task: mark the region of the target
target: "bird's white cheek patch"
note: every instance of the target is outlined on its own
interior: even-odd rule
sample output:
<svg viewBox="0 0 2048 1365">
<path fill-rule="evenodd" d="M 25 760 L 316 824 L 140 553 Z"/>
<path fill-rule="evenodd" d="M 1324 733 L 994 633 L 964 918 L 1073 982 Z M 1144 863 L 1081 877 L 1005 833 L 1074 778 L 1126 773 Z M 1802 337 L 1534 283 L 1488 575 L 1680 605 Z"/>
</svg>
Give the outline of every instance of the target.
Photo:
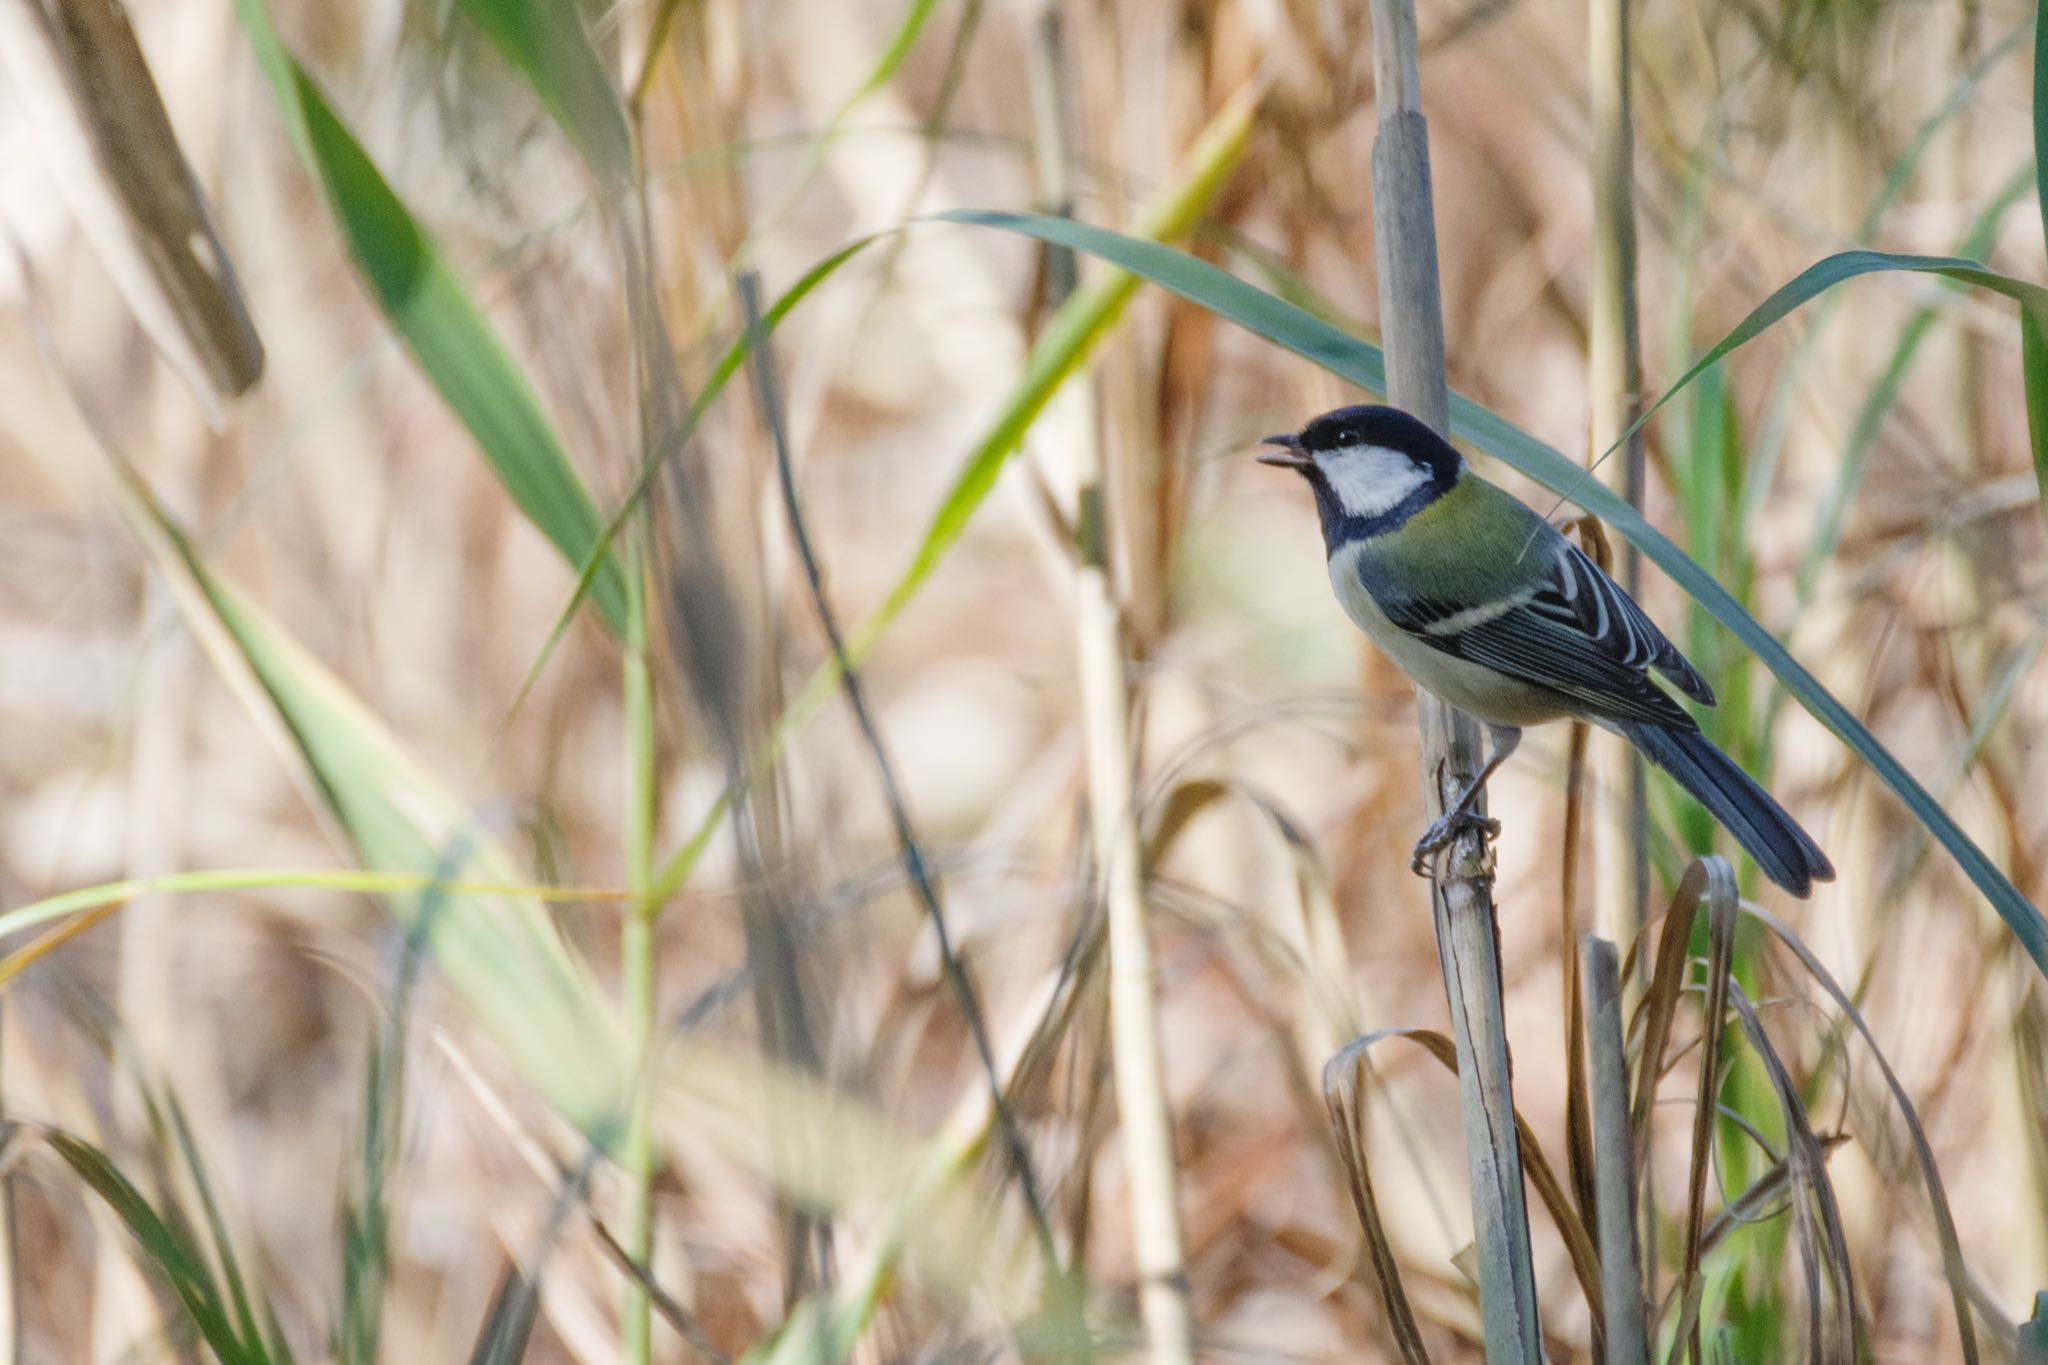
<svg viewBox="0 0 2048 1365">
<path fill-rule="evenodd" d="M 1429 473 L 1404 454 L 1381 446 L 1354 446 L 1325 456 L 1318 462 L 1329 486 L 1348 515 L 1368 519 L 1384 514 L 1429 482 Z"/>
</svg>

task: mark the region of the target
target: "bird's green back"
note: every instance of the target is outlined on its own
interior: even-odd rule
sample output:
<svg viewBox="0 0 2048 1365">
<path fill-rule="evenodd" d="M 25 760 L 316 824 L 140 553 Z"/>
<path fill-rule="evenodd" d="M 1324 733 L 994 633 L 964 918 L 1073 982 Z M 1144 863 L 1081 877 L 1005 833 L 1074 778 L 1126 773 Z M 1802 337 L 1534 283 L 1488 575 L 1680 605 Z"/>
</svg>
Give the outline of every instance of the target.
<svg viewBox="0 0 2048 1365">
<path fill-rule="evenodd" d="M 1557 552 L 1561 536 L 1524 502 L 1465 468 L 1450 489 L 1395 528 L 1357 546 L 1357 572 L 1363 586 L 1379 601 L 1430 600 L 1447 604 L 1473 604 L 1494 601 L 1525 589 Z"/>
</svg>

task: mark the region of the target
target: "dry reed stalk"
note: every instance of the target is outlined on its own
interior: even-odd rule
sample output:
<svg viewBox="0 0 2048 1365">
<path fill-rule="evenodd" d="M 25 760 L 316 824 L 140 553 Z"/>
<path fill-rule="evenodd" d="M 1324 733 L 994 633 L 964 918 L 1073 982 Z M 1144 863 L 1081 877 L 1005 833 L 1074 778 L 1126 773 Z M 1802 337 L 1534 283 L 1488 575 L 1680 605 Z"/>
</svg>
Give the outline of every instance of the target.
<svg viewBox="0 0 2048 1365">
<path fill-rule="evenodd" d="M 1076 493 L 1074 611 L 1084 751 L 1098 893 L 1106 910 L 1109 951 L 1109 1017 L 1112 1077 L 1129 1184 L 1130 1213 L 1141 1319 L 1150 1358 L 1159 1362 L 1192 1362 L 1194 1325 L 1177 1203 L 1178 1165 L 1164 1075 L 1134 788 L 1126 639 L 1113 566 L 1108 504 L 1114 482 L 1105 466 L 1094 377 L 1082 374 L 1049 403 L 1044 416 L 1052 448 L 1067 452 Z M 1056 5 L 1042 9 L 1034 34 L 1033 84 L 1041 197 L 1057 205 L 1071 201 L 1070 74 Z M 1048 252 L 1049 302 L 1057 306 L 1078 280 L 1072 252 Z"/>
<path fill-rule="evenodd" d="M 1622 1025 L 1622 990 L 1617 949 L 1612 942 L 1589 935 L 1581 941 L 1586 999 L 1586 1047 L 1589 1063 L 1595 1165 L 1593 1171 L 1605 1319 L 1605 1358 L 1609 1365 L 1639 1365 L 1649 1359 L 1644 1288 L 1635 1240 L 1634 1161 L 1628 1122 L 1629 1097 Z"/>
<path fill-rule="evenodd" d="M 1070 457 L 1080 500 L 1074 609 L 1090 810 L 1098 889 L 1108 917 L 1110 957 L 1110 1022 L 1115 1090 L 1130 1185 L 1131 1214 L 1141 1310 L 1152 1359 L 1163 1362 L 1192 1361 L 1193 1323 L 1176 1201 L 1177 1163 L 1163 1072 L 1153 966 L 1133 797 L 1133 753 L 1129 722 L 1131 698 L 1125 671 L 1126 650 L 1102 508 L 1109 482 L 1095 425 L 1092 391 L 1084 382 L 1056 401 L 1050 416 Z"/>
<path fill-rule="evenodd" d="M 66 202 L 142 328 L 218 427 L 226 403 L 246 391 L 262 373 L 264 354 L 233 269 L 125 13 L 113 0 L 8 0 L 0 5 L 0 61 L 37 125 L 37 143 Z"/>
<path fill-rule="evenodd" d="M 66 204 L 145 335 L 189 389 L 211 427 L 221 426 L 226 405 L 251 387 L 263 371 L 264 355 L 234 269 L 124 10 L 110 0 L 8 0 L 0 5 L 0 68 L 37 133 L 35 144 Z M 190 652 L 183 640 L 157 641 L 139 659 L 124 822 L 130 869 L 150 873 L 176 869 L 189 823 L 172 794 L 186 782 Z M 185 1058 L 186 1091 L 204 1097 L 203 1127 L 218 1130 L 229 1122 L 224 1087 L 211 1072 L 212 1050 L 177 1046 L 185 1028 L 177 1013 L 175 933 L 170 904 L 151 896 L 131 905 L 120 923 L 120 995 L 125 1015 L 159 1070 Z M 5 1224 L 0 1226 L 0 1342 L 16 1343 L 5 1359 L 21 1358 L 10 1179 Z M 149 1292 L 131 1271 L 102 1266 L 101 1279 L 125 1326 L 153 1321 Z M 159 431 L 158 444 L 191 469 L 201 448 L 185 422 L 173 421 Z M 161 585 L 151 583 L 143 597 L 142 621 L 162 619 Z M 141 1126 L 125 1094 L 119 1111 L 124 1127 Z M 123 1255 L 115 1240 L 100 1255 Z"/>
<path fill-rule="evenodd" d="M 1636 291 L 1637 256 L 1633 196 L 1633 141 L 1630 101 L 1628 0 L 1590 0 L 1588 7 L 1594 217 L 1589 322 L 1590 459 L 1599 459 L 1633 426 L 1639 410 L 1642 384 Z M 1631 943 L 1640 928 L 1648 893 L 1644 764 L 1630 742 L 1598 728 L 1590 738 L 1595 797 L 1594 913 L 1596 933 L 1615 943 Z M 1638 431 L 1600 467 L 1602 480 L 1637 508 L 1643 500 L 1644 446 Z M 1612 574 L 1632 596 L 1640 592 L 1641 556 L 1633 545 L 1623 544 Z M 1639 974 L 1623 984 L 1633 1001 L 1641 982 Z"/>
<path fill-rule="evenodd" d="M 1492 1361 L 1540 1360 L 1541 1342 L 1520 1155 L 1514 1120 L 1489 857 L 1480 834 L 1467 831 L 1441 857 L 1433 895 L 1440 958 L 1457 1048 L 1487 1357 Z M 1374 0 L 1371 6 L 1378 124 L 1371 160 L 1381 322 L 1386 344 L 1389 398 L 1439 431 L 1448 430 L 1448 402 L 1426 123 L 1420 109 L 1414 14 L 1410 0 Z M 1482 765 L 1478 723 L 1418 689 L 1427 811 L 1433 818 L 1462 791 Z"/>
</svg>

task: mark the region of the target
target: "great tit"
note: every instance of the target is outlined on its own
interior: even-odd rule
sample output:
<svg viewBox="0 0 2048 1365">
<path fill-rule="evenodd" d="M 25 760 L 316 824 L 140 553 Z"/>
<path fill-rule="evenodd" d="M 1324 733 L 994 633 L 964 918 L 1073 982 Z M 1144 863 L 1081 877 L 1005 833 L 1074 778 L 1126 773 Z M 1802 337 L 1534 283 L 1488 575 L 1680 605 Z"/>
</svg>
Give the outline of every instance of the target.
<svg viewBox="0 0 2048 1365">
<path fill-rule="evenodd" d="M 1416 871 L 1464 826 L 1499 831 L 1469 809 L 1488 778 L 1516 749 L 1523 726 L 1570 717 L 1618 732 L 1686 789 L 1738 840 L 1772 881 L 1800 898 L 1835 875 L 1827 856 L 1779 804 L 1702 734 L 1695 720 L 1648 676 L 1652 669 L 1697 703 L 1714 704 L 1709 686 L 1622 588 L 1528 505 L 1470 471 L 1457 451 L 1425 423 L 1395 407 L 1360 405 L 1326 412 L 1295 433 L 1264 438 L 1278 449 L 1257 459 L 1301 473 L 1316 497 L 1335 594 L 1347 614 L 1415 683 L 1486 724 L 1494 752 L 1472 782 L 1415 847 Z"/>
</svg>

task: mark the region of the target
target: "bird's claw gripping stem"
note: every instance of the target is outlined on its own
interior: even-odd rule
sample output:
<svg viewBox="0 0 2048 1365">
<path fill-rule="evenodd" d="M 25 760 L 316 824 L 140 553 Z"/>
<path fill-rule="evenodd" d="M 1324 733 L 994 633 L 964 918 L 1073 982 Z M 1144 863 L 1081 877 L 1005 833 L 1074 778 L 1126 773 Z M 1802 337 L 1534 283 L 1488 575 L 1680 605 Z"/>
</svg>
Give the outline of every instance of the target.
<svg viewBox="0 0 2048 1365">
<path fill-rule="evenodd" d="M 1486 840 L 1496 839 L 1502 830 L 1499 821 L 1473 812 L 1461 805 L 1436 819 L 1428 828 L 1414 847 L 1411 869 L 1417 876 L 1432 876 L 1431 859 L 1449 845 L 1459 834 L 1475 830 Z"/>
</svg>

